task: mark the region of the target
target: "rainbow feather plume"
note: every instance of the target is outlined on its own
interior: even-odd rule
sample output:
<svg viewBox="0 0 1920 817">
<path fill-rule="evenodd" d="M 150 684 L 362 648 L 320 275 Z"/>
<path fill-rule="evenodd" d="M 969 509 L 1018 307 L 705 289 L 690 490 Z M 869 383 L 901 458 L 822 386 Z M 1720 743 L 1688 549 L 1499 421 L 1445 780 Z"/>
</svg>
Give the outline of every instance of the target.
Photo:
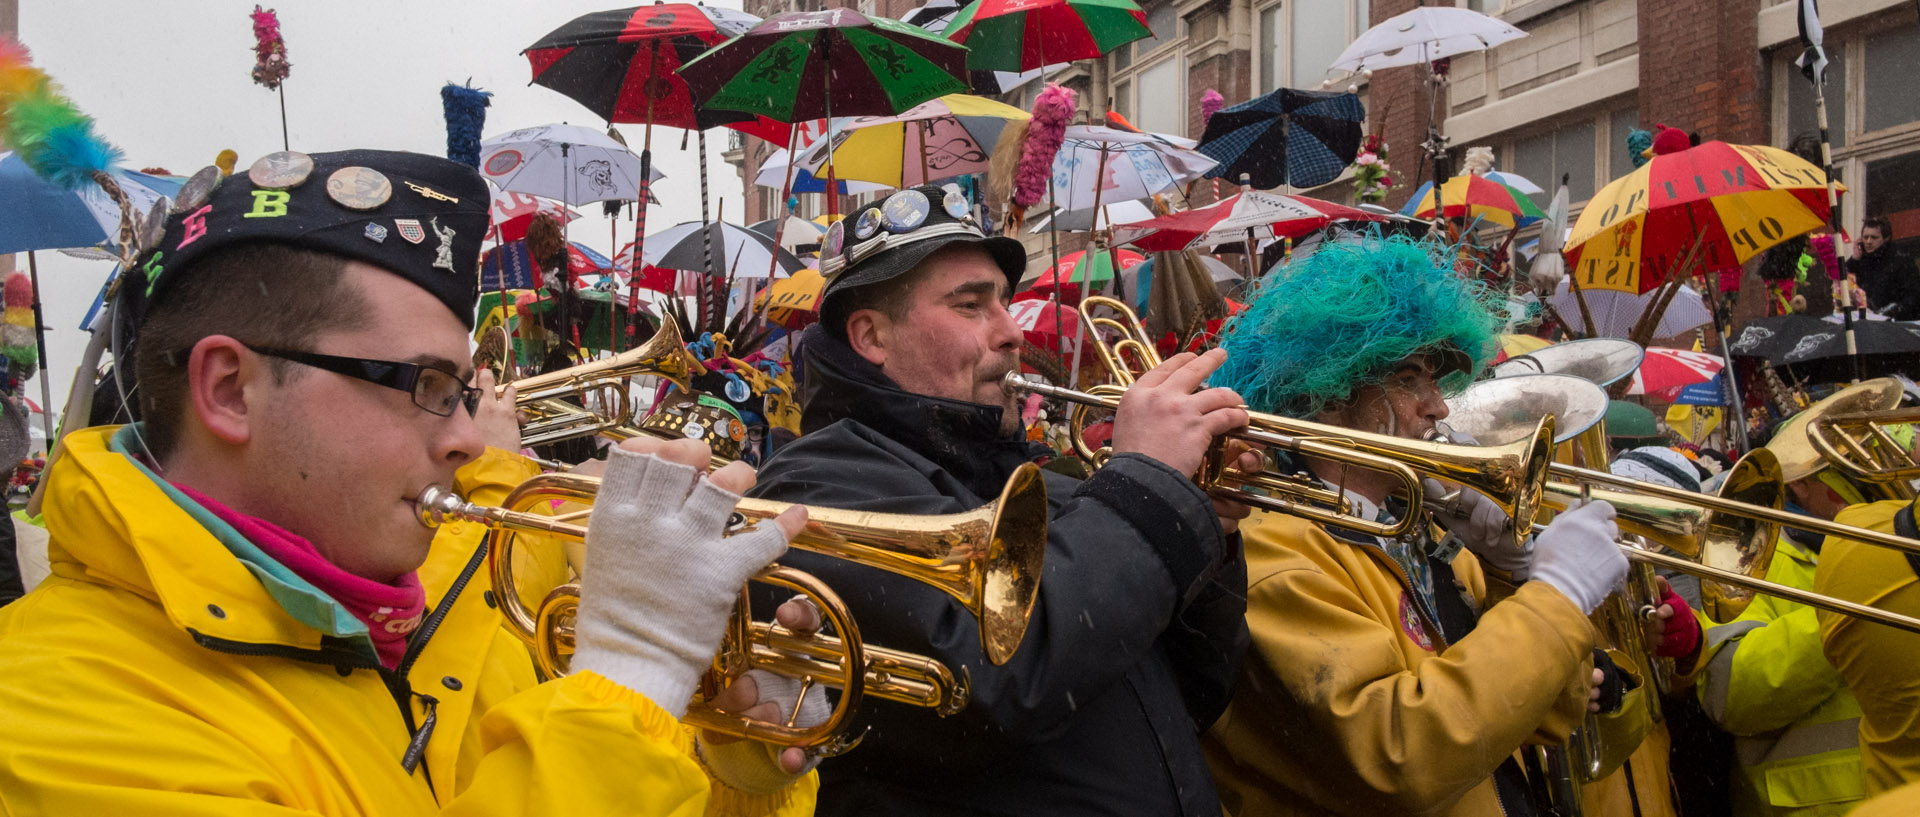
<svg viewBox="0 0 1920 817">
<path fill-rule="evenodd" d="M 120 151 L 95 133 L 93 121 L 70 102 L 44 72 L 30 64 L 25 47 L 10 41 L 0 46 L 0 136 L 35 173 L 61 189 L 76 190 L 92 182 L 96 175 L 114 167 L 123 158 Z"/>
</svg>

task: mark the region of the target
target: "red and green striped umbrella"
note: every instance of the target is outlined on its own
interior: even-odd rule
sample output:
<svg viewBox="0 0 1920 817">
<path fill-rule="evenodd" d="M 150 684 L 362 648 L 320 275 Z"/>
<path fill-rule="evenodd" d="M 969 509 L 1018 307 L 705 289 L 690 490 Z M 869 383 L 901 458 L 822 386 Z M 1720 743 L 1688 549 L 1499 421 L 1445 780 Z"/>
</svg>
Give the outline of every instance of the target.
<svg viewBox="0 0 1920 817">
<path fill-rule="evenodd" d="M 966 49 L 911 25 L 842 8 L 823 11 L 786 13 L 770 17 L 744 34 L 714 48 L 680 68 L 699 108 L 746 112 L 788 123 L 838 116 L 891 116 L 939 96 L 966 91 Z"/>
<path fill-rule="evenodd" d="M 1447 218 L 1479 219 L 1511 229 L 1527 225 L 1544 218 L 1545 213 L 1524 194 L 1502 183 L 1473 174 L 1461 174 L 1445 181 L 1440 187 L 1440 200 Z M 1417 218 L 1428 219 L 1434 216 L 1434 190 L 1427 185 L 1415 203 L 1411 202 L 1402 212 L 1409 212 Z"/>
<path fill-rule="evenodd" d="M 947 27 L 945 36 L 970 48 L 966 66 L 973 70 L 1030 71 L 1049 64 L 1099 57 L 1127 43 L 1152 36 L 1145 13 L 1133 0 L 977 0 L 961 10 Z"/>
</svg>

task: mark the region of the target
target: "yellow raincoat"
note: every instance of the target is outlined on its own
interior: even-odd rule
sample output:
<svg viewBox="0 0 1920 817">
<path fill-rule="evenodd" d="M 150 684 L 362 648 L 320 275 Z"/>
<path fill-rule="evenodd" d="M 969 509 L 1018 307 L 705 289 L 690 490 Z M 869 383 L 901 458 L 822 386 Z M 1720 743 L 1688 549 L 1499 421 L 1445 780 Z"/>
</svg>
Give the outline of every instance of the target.
<svg viewBox="0 0 1920 817">
<path fill-rule="evenodd" d="M 1862 713 L 1859 734 L 1866 793 L 1871 796 L 1920 780 L 1920 635 L 1823 611 L 1818 616 L 1823 651 L 1857 700 Z M 1824 545 L 1813 588 L 1815 592 L 1912 616 L 1920 616 L 1920 578 L 1903 554 L 1890 549 L 1829 537 Z M 1902 499 L 1852 506 L 1837 516 L 1837 522 L 1892 533 L 1894 515 L 1910 503 Z"/>
<path fill-rule="evenodd" d="M 0 814 L 256 815 L 304 812 L 335 815 L 811 813 L 814 777 L 767 797 L 750 797 L 711 783 L 690 750 L 691 732 L 651 701 L 590 672 L 537 685 L 525 648 L 503 629 L 486 581 L 480 526 L 450 525 L 439 534 L 420 573 L 431 611 L 447 610 L 404 677 L 378 669 L 366 640 L 327 635 L 305 621 L 363 626 L 304 583 L 243 562 L 223 537 L 237 534 L 181 498 L 111 443 L 114 428 L 76 432 L 50 476 L 46 507 L 53 574 L 38 589 L 0 612 L 0 725 Z M 459 488 L 482 502 L 498 500 L 507 486 L 532 473 L 525 459 L 491 450 L 459 472 Z M 411 774 L 401 764 L 411 745 L 422 754 Z"/>
<path fill-rule="evenodd" d="M 1470 635 L 1449 645 L 1419 605 L 1410 603 L 1404 571 L 1382 549 L 1337 541 L 1315 524 L 1290 516 L 1258 512 L 1240 526 L 1249 570 L 1248 621 L 1254 644 L 1228 710 L 1205 737 L 1207 754 L 1228 813 L 1240 817 L 1275 815 L 1501 815 L 1492 772 L 1525 742 L 1561 742 L 1585 715 L 1594 634 L 1585 616 L 1557 590 L 1537 582 L 1523 584 L 1514 595 L 1487 609 Z M 1454 577 L 1477 603 L 1485 604 L 1485 582 L 1476 559 L 1464 551 L 1453 562 Z M 1436 575 L 1436 593 L 1454 592 L 1441 577 Z"/>
<path fill-rule="evenodd" d="M 1733 813 L 1741 817 L 1842 815 L 1864 796 L 1858 738 L 1860 708 L 1822 652 L 1815 609 L 1762 594 L 1732 622 L 1707 627 L 1696 689 L 1708 717 L 1736 738 L 1732 789 Z M 1813 589 L 1816 555 L 1782 535 L 1767 573 L 1768 580 L 1805 590 Z"/>
</svg>

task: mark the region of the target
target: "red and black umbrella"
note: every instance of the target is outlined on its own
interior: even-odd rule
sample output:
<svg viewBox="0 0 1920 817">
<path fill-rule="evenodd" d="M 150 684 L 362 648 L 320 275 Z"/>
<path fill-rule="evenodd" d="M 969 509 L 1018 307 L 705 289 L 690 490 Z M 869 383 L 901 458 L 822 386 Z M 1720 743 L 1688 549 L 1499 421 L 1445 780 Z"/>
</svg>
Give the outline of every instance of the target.
<svg viewBox="0 0 1920 817">
<path fill-rule="evenodd" d="M 737 10 L 680 3 L 672 3 L 590 13 L 577 18 L 552 31 L 523 52 L 532 66 L 533 83 L 548 87 L 576 100 L 609 122 L 645 123 L 692 129 L 716 126 L 748 118 L 728 111 L 698 111 L 676 70 L 712 46 L 749 30 L 760 18 Z"/>
</svg>

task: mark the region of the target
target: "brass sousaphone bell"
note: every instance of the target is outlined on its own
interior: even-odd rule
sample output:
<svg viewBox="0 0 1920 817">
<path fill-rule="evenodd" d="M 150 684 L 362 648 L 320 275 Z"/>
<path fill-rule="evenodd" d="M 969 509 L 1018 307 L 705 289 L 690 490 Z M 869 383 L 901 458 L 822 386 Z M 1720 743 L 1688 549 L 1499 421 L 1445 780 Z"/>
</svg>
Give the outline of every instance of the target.
<svg viewBox="0 0 1920 817">
<path fill-rule="evenodd" d="M 800 637 L 777 625 L 752 621 L 744 596 L 686 722 L 710 730 L 778 745 L 801 746 L 818 755 L 841 754 L 859 741 L 850 724 L 865 694 L 951 714 L 966 706 L 970 692 L 964 667 L 957 673 L 933 658 L 863 643 L 851 613 L 833 590 L 808 573 L 775 564 L 753 580 L 787 588 L 811 598 L 838 636 Z M 1041 579 L 1049 511 L 1045 486 L 1037 467 L 1027 464 L 1016 470 L 995 502 L 969 512 L 926 516 L 809 507 L 807 527 L 790 541 L 792 547 L 889 571 L 937 588 L 961 602 L 978 620 L 982 650 L 993 665 L 1008 662 L 1023 639 Z M 417 500 L 421 521 L 430 528 L 459 519 L 489 525 L 488 551 L 496 598 L 511 630 L 528 643 L 544 673 L 556 677 L 567 673 L 573 647 L 573 621 L 579 598 L 577 581 L 553 588 L 536 611 L 523 605 L 513 574 L 515 542 L 521 533 L 584 542 L 598 478 L 574 474 L 543 474 L 518 485 L 497 508 L 474 505 L 437 486 L 428 488 Z M 811 728 L 751 720 L 703 704 L 734 679 L 754 668 L 800 679 L 802 699 L 818 684 L 842 690 L 827 721 Z M 792 504 L 749 498 L 738 502 L 728 533 L 745 533 L 771 521 Z"/>
</svg>

